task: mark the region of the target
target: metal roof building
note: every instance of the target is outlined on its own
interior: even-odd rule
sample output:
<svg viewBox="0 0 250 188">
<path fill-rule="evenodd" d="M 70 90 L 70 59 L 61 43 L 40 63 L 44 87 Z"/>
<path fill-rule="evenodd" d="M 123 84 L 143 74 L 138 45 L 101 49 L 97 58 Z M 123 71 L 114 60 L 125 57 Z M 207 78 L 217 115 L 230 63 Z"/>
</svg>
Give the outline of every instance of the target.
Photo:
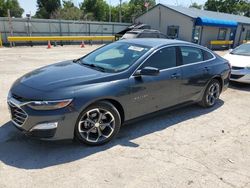
<svg viewBox="0 0 250 188">
<path fill-rule="evenodd" d="M 214 40 L 229 41 L 233 41 L 233 45 L 236 46 L 240 44 L 245 40 L 250 40 L 250 18 L 242 16 L 217 12 L 195 9 L 197 8 L 189 8 L 177 6 L 158 4 L 147 11 L 147 12 L 137 17 L 135 20 L 136 23 L 142 23 L 150 25 L 153 29 L 157 29 L 166 34 L 170 38 L 177 38 L 183 40 L 200 44 L 204 46 L 210 47 L 210 42 Z"/>
</svg>

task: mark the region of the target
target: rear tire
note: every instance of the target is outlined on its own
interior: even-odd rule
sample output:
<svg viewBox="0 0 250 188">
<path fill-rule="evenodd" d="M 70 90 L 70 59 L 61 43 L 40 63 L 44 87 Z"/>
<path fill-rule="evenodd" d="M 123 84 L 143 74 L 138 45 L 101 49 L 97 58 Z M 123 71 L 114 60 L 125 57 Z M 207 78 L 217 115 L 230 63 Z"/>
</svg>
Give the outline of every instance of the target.
<svg viewBox="0 0 250 188">
<path fill-rule="evenodd" d="M 75 138 L 82 143 L 93 146 L 101 145 L 107 143 L 117 135 L 120 129 L 121 123 L 121 118 L 119 113 L 117 109 L 110 103 L 106 101 L 101 101 L 95 103 L 91 105 L 87 108 L 80 114 L 76 124 L 75 127 Z"/>
<path fill-rule="evenodd" d="M 209 108 L 214 106 L 219 98 L 221 91 L 221 85 L 219 81 L 215 79 L 214 79 L 208 84 L 203 96 L 202 101 L 200 101 L 199 105 L 203 106 L 201 107 Z"/>
</svg>

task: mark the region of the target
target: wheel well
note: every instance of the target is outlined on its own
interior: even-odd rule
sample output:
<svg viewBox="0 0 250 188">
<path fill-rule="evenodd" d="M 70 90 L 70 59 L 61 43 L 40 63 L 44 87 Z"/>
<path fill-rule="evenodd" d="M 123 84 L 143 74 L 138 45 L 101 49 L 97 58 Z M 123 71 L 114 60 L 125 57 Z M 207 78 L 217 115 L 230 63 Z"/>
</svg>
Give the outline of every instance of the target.
<svg viewBox="0 0 250 188">
<path fill-rule="evenodd" d="M 222 91 L 223 83 L 223 81 L 221 77 L 217 76 L 212 79 L 214 79 L 218 81 L 219 81 L 221 87 L 221 91 Z"/>
<path fill-rule="evenodd" d="M 118 101 L 111 99 L 105 99 L 103 100 L 99 100 L 101 101 L 105 101 L 109 102 L 113 105 L 114 105 L 116 109 L 117 109 L 120 114 L 121 118 L 121 122 L 123 123 L 125 119 L 125 115 L 124 110 L 122 106 Z"/>
</svg>

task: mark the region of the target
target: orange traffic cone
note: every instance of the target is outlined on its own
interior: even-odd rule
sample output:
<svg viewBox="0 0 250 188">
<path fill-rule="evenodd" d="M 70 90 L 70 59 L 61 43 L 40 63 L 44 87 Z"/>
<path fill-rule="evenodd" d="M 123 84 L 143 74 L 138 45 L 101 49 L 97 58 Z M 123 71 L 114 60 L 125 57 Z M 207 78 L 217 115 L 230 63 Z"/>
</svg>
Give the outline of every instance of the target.
<svg viewBox="0 0 250 188">
<path fill-rule="evenodd" d="M 84 48 L 85 46 L 84 41 L 82 41 L 81 44 L 81 48 Z"/>
<path fill-rule="evenodd" d="M 50 41 L 48 41 L 48 45 L 47 49 L 51 49 L 51 45 Z"/>
</svg>

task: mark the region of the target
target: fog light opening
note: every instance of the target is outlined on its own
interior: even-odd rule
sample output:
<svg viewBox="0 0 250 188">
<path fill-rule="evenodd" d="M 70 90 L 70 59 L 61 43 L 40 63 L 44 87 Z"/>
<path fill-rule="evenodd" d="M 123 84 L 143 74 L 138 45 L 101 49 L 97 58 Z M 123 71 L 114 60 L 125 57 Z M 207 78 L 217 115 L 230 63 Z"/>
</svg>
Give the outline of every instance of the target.
<svg viewBox="0 0 250 188">
<path fill-rule="evenodd" d="M 58 124 L 58 122 L 47 122 L 49 123 L 45 123 L 39 124 L 33 127 L 30 131 L 37 130 L 45 130 L 56 129 Z"/>
</svg>

